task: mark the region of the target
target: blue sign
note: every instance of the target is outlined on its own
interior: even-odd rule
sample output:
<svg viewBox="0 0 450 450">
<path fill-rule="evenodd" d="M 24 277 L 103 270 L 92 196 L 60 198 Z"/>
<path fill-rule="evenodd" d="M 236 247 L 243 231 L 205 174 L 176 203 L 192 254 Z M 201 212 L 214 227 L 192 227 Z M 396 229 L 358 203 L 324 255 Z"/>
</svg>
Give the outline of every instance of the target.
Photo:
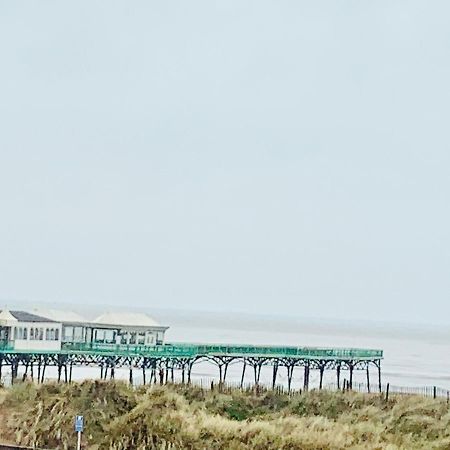
<svg viewBox="0 0 450 450">
<path fill-rule="evenodd" d="M 84 417 L 82 416 L 76 416 L 75 421 L 75 431 L 78 432 L 83 432 L 84 426 Z"/>
</svg>

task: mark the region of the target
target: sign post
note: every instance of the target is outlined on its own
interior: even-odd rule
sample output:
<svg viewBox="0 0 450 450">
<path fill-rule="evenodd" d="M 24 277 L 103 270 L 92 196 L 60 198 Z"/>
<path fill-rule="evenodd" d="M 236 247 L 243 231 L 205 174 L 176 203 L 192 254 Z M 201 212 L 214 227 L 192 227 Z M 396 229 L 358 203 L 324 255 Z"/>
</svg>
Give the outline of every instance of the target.
<svg viewBox="0 0 450 450">
<path fill-rule="evenodd" d="M 77 433 L 77 450 L 81 450 L 81 436 L 84 429 L 84 417 L 80 415 L 77 415 L 75 419 L 75 430 Z"/>
</svg>

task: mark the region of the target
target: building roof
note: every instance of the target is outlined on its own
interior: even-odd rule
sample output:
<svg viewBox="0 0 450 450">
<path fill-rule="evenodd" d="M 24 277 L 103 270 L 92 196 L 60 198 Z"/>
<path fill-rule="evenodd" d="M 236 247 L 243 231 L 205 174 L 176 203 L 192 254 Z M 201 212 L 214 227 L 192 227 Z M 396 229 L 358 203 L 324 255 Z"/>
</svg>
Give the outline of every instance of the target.
<svg viewBox="0 0 450 450">
<path fill-rule="evenodd" d="M 13 310 L 13 311 L 4 310 L 0 312 L 0 319 L 7 320 L 15 320 L 21 322 L 54 322 L 54 320 L 24 311 Z"/>
<path fill-rule="evenodd" d="M 5 326 L 9 325 L 9 324 L 17 322 L 17 319 L 12 315 L 10 311 L 5 309 L 5 310 L 0 311 L 0 324 L 4 325 Z"/>
<path fill-rule="evenodd" d="M 23 322 L 54 322 L 54 320 L 31 313 L 24 311 L 11 311 L 11 313 L 18 321 Z"/>
<path fill-rule="evenodd" d="M 124 326 L 147 327 L 159 327 L 160 325 L 154 319 L 147 315 L 142 313 L 105 313 L 96 318 L 93 322 L 97 324 L 120 325 Z"/>
<path fill-rule="evenodd" d="M 35 313 L 43 317 L 45 317 L 51 320 L 59 322 L 79 323 L 83 323 L 90 322 L 86 318 L 72 311 L 59 310 L 53 309 L 46 310 L 35 310 Z"/>
</svg>

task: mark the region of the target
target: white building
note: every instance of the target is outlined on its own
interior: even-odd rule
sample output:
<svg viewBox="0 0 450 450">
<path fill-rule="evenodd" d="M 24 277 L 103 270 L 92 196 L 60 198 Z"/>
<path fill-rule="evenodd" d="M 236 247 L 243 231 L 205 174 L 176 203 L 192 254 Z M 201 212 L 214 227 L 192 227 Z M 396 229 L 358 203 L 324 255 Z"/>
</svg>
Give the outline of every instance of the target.
<svg viewBox="0 0 450 450">
<path fill-rule="evenodd" d="M 89 348 L 96 344 L 115 346 L 154 346 L 163 344 L 165 332 L 169 327 L 159 325 L 155 320 L 145 314 L 137 313 L 110 313 L 104 314 L 91 321 L 75 313 L 69 311 L 49 310 L 32 312 L 2 310 L 0 314 L 0 349 L 7 349 L 23 351 L 56 351 L 66 348 Z"/>
<path fill-rule="evenodd" d="M 164 340 L 164 335 L 168 327 L 159 325 L 155 320 L 146 314 L 138 313 L 106 313 L 96 318 L 93 322 L 95 327 L 93 330 L 94 333 L 93 338 L 93 342 L 106 342 L 127 345 L 139 345 L 150 346 L 163 344 Z"/>
<path fill-rule="evenodd" d="M 41 350 L 56 351 L 61 350 L 62 324 L 41 316 L 23 311 L 16 311 L 2 310 L 0 313 L 0 345 L 4 347 L 10 347 L 16 350 Z"/>
</svg>

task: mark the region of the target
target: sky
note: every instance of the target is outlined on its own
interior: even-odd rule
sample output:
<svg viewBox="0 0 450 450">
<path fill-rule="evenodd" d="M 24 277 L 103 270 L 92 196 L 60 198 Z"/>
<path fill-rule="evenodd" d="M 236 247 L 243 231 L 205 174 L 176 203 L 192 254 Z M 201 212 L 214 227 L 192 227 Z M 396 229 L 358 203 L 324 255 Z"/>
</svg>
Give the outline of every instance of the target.
<svg viewBox="0 0 450 450">
<path fill-rule="evenodd" d="M 0 303 L 11 305 L 17 300 L 48 301 L 64 304 L 95 304 L 240 312 L 308 317 L 450 322 L 450 175 L 450 28 L 448 24 L 450 5 L 447 1 L 240 1 L 51 1 L 29 2 L 0 0 Z"/>
</svg>

